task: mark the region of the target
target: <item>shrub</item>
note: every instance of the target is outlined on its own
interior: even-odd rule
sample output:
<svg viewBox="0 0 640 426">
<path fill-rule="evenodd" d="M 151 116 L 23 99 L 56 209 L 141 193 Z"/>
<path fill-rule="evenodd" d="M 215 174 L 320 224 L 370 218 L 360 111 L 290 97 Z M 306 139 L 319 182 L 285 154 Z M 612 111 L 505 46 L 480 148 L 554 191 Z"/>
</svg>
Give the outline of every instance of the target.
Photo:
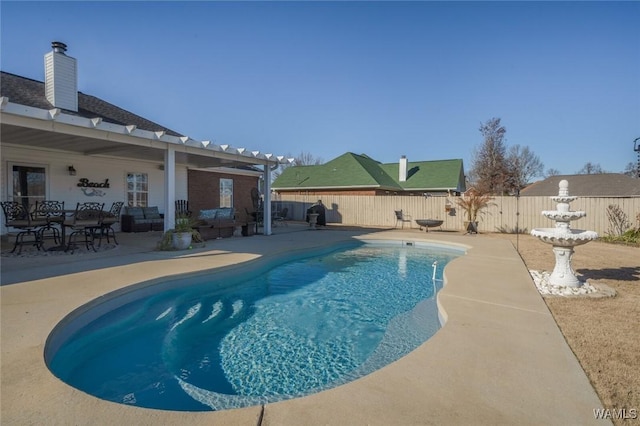
<svg viewBox="0 0 640 426">
<path fill-rule="evenodd" d="M 640 247 L 640 212 L 636 216 L 636 224 L 635 228 L 627 229 L 618 235 L 613 235 L 609 234 L 601 239 L 606 242 L 637 246 Z M 624 220 L 618 220 L 623 215 L 616 216 L 615 209 L 611 209 L 612 206 L 608 206 L 611 207 L 607 211 L 610 222 L 613 221 L 609 211 L 613 210 L 612 214 L 614 218 L 617 218 L 615 223 L 627 223 L 626 228 L 630 226 L 626 220 L 626 215 L 623 216 Z M 611 225 L 615 228 L 615 225 Z"/>
<path fill-rule="evenodd" d="M 613 236 L 622 236 L 629 229 L 631 225 L 628 220 L 627 216 L 621 208 L 617 205 L 612 204 L 608 206 L 607 211 L 607 215 L 609 222 L 609 226 L 608 235 Z"/>
<path fill-rule="evenodd" d="M 472 188 L 460 198 L 456 200 L 458 205 L 465 213 L 467 221 L 472 222 L 476 222 L 478 216 L 485 213 L 485 209 L 492 205 L 491 201 L 493 198 L 488 194 L 484 194 Z"/>
</svg>

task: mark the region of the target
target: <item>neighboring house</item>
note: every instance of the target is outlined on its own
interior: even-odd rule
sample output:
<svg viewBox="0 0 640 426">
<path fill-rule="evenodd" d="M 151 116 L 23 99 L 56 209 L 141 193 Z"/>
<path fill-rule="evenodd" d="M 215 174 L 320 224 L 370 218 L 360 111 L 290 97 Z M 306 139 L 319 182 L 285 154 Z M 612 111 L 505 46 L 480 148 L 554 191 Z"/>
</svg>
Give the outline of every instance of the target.
<svg viewBox="0 0 640 426">
<path fill-rule="evenodd" d="M 158 206 L 165 215 L 165 229 L 174 227 L 174 199 L 187 199 L 194 194 L 199 198 L 189 200 L 193 208 L 234 207 L 241 212 L 252 206 L 251 191 L 262 177 L 269 186 L 270 169 L 284 161 L 269 154 L 195 140 L 100 99 L 77 91 L 77 60 L 66 55 L 66 44 L 54 42 L 51 51 L 45 55 L 45 83 L 5 72 L 0 73 L 0 141 L 2 145 L 0 167 L 1 199 L 31 204 L 43 199 L 65 201 L 65 207 L 74 208 L 77 202 L 88 201 L 104 202 L 107 209 L 114 201 L 125 201 L 126 205 Z M 265 194 L 265 201 L 269 200 L 269 194 Z"/>
<path fill-rule="evenodd" d="M 340 195 L 369 195 L 373 196 L 396 195 L 445 195 L 449 193 L 458 194 L 466 190 L 463 163 L 462 159 L 410 162 L 403 155 L 398 162 L 384 164 L 374 160 L 367 156 L 348 152 L 322 165 L 302 166 L 288 166 L 273 182 L 272 189 L 281 194 Z"/>
<path fill-rule="evenodd" d="M 536 182 L 521 190 L 520 196 L 558 196 L 559 184 L 560 180 L 567 180 L 569 184 L 569 195 L 583 197 L 636 197 L 640 196 L 640 179 L 630 177 L 624 174 L 612 173 L 606 173 L 602 174 L 588 174 L 562 175 L 552 176 L 541 181 Z"/>
</svg>

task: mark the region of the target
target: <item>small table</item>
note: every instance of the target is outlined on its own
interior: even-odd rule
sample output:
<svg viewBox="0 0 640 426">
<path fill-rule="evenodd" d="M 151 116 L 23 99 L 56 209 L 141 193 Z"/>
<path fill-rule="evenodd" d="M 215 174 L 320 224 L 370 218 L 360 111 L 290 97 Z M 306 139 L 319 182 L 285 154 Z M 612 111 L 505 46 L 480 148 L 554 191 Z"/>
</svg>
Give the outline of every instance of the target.
<svg viewBox="0 0 640 426">
<path fill-rule="evenodd" d="M 443 220 L 427 219 L 416 219 L 415 221 L 419 226 L 421 231 L 423 227 L 424 227 L 427 233 L 429 227 L 439 227 L 443 224 Z"/>
</svg>

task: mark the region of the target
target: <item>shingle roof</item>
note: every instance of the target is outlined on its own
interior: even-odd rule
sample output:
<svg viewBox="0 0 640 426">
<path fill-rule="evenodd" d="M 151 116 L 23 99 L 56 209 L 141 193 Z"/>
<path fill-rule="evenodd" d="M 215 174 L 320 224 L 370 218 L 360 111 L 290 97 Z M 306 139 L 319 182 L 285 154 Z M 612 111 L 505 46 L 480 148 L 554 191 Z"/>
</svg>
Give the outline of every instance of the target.
<svg viewBox="0 0 640 426">
<path fill-rule="evenodd" d="M 590 196 L 597 197 L 640 196 L 640 179 L 636 179 L 623 174 L 609 173 L 604 174 L 592 174 L 562 175 L 552 176 L 544 180 L 533 183 L 521 191 L 521 196 L 554 196 L 558 194 L 558 185 L 561 180 L 567 180 L 569 184 L 569 195 L 581 196 L 585 197 Z"/>
<path fill-rule="evenodd" d="M 408 162 L 408 179 L 404 182 L 399 182 L 399 163 L 383 164 L 367 156 L 348 152 L 322 165 L 306 166 L 294 166 L 286 168 L 283 172 L 273 183 L 272 188 L 277 189 L 317 189 L 338 188 L 342 189 L 351 188 L 371 188 L 394 191 L 418 190 L 422 191 L 435 190 L 451 190 L 455 191 L 464 190 L 464 176 L 462 159 L 450 160 L 413 162 Z"/>
<path fill-rule="evenodd" d="M 177 136 L 182 136 L 181 134 L 109 103 L 99 98 L 78 92 L 78 112 L 64 110 L 65 113 L 88 118 L 100 117 L 106 122 L 122 125 L 134 125 L 141 130 L 154 131 L 165 131 L 168 135 Z M 0 72 L 0 96 L 8 97 L 10 102 L 42 109 L 51 109 L 55 107 L 45 97 L 45 83 L 6 72 Z"/>
</svg>

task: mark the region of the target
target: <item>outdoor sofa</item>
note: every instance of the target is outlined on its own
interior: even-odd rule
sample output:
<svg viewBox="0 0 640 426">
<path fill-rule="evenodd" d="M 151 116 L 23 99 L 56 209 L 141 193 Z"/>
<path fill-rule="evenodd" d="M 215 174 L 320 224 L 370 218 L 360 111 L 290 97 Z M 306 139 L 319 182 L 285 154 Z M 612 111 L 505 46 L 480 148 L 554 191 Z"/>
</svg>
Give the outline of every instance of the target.
<svg viewBox="0 0 640 426">
<path fill-rule="evenodd" d="M 197 218 L 194 227 L 200 234 L 204 240 L 233 237 L 236 225 L 235 218 L 235 212 L 233 208 L 217 208 L 213 209 L 200 210 Z"/>
<path fill-rule="evenodd" d="M 121 218 L 121 228 L 122 232 L 137 232 L 160 231 L 164 231 L 164 218 L 162 214 L 160 214 L 157 206 L 151 207 L 128 207 L 124 207 L 124 212 Z"/>
</svg>

